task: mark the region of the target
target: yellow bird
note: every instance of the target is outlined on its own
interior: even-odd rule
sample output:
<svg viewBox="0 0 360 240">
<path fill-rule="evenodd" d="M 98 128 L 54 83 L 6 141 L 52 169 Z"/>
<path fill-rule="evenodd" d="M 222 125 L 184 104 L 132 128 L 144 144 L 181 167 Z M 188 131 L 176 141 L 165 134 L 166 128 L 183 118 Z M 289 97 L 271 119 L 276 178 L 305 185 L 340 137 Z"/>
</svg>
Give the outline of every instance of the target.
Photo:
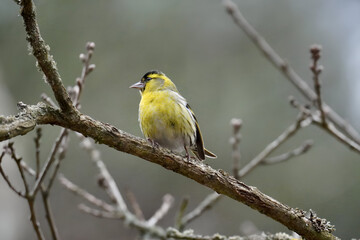
<svg viewBox="0 0 360 240">
<path fill-rule="evenodd" d="M 135 88 L 140 90 L 141 98 L 139 109 L 139 120 L 141 129 L 145 137 L 155 146 L 160 145 L 180 154 L 185 149 L 187 159 L 190 159 L 188 148 L 194 153 L 199 160 L 204 160 L 205 156 L 216 159 L 216 155 L 204 148 L 203 140 L 197 120 L 185 98 L 181 96 L 173 82 L 163 73 L 159 71 L 150 71 L 144 75 L 140 81 L 129 87 Z"/>
</svg>

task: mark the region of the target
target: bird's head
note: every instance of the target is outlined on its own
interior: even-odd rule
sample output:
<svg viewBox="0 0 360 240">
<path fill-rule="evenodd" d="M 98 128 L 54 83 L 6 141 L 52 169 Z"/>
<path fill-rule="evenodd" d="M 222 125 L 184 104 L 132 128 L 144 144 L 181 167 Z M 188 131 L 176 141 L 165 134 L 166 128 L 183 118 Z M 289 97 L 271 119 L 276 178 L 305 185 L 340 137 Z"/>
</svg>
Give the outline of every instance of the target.
<svg viewBox="0 0 360 240">
<path fill-rule="evenodd" d="M 175 84 L 163 73 L 155 70 L 156 71 L 150 71 L 145 74 L 140 81 L 129 87 L 139 89 L 142 94 L 149 92 L 167 90 L 177 91 Z"/>
</svg>

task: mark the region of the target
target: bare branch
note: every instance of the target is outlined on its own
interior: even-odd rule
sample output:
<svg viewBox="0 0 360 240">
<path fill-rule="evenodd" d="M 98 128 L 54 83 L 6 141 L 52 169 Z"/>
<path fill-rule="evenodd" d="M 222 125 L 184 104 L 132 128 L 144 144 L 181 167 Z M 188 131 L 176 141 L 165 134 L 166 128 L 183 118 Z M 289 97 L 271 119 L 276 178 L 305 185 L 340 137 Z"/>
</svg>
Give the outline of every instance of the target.
<svg viewBox="0 0 360 240">
<path fill-rule="evenodd" d="M 37 124 L 55 124 L 56 121 L 63 117 L 58 110 L 55 109 L 42 103 L 38 103 L 37 105 L 27 106 L 24 108 L 22 108 L 20 113 L 14 116 L 9 116 L 5 117 L 0 115 L 0 142 L 6 140 L 7 140 L 19 135 L 24 135 L 33 130 Z"/>
<path fill-rule="evenodd" d="M 311 140 L 306 140 L 302 145 L 289 152 L 273 157 L 264 159 L 261 163 L 262 164 L 273 164 L 278 163 L 292 159 L 292 158 L 306 153 L 312 147 L 313 143 L 313 141 Z"/>
<path fill-rule="evenodd" d="M 26 172 L 31 176 L 35 177 L 36 175 L 36 171 L 29 166 L 23 161 L 21 161 L 21 166 L 24 170 Z"/>
<path fill-rule="evenodd" d="M 43 188 L 42 186 L 41 193 L 45 211 L 45 216 L 49 226 L 52 237 L 53 240 L 58 240 L 59 238 L 58 230 L 57 230 L 53 215 L 52 211 L 51 210 L 50 204 L 48 196 L 49 192 L 43 190 Z"/>
<path fill-rule="evenodd" d="M 304 116 L 304 113 L 301 113 L 300 117 L 296 120 L 296 122 L 291 125 L 279 136 L 272 142 L 261 152 L 252 160 L 239 171 L 239 175 L 241 178 L 245 176 L 248 173 L 256 166 L 266 159 L 269 155 L 291 137 L 295 135 L 295 133 L 303 127 L 301 122 L 306 122 L 309 118 L 308 116 Z"/>
<path fill-rule="evenodd" d="M 100 156 L 100 152 L 94 148 L 94 147 L 90 140 L 81 136 L 79 136 L 83 138 L 82 139 L 81 145 L 89 154 L 92 160 L 96 165 L 99 170 L 101 175 L 106 183 L 106 184 L 103 185 L 106 186 L 108 191 L 110 191 L 112 197 L 114 197 L 116 201 L 119 211 L 123 212 L 127 211 L 127 207 L 125 202 L 118 188 L 116 183 L 108 171 L 105 165 L 101 159 Z"/>
<path fill-rule="evenodd" d="M 30 191 L 30 195 L 35 196 L 37 192 L 40 188 L 41 184 L 43 181 L 52 164 L 55 160 L 56 159 L 55 157 L 57 153 L 63 138 L 66 136 L 67 132 L 67 130 L 66 129 L 62 129 L 60 132 L 59 136 L 53 145 L 51 152 L 48 158 L 39 175 L 39 176 L 36 181 L 31 192 Z"/>
<path fill-rule="evenodd" d="M 223 3 L 227 11 L 234 21 L 236 25 L 240 27 L 251 40 L 255 45 L 266 57 L 280 72 L 282 72 L 287 79 L 309 100 L 312 102 L 316 101 L 317 95 L 311 88 L 294 70 L 268 43 L 249 23 L 243 16 L 236 4 L 231 0 L 223 0 Z M 354 141 L 360 144 L 360 135 L 355 128 L 348 123 L 324 102 L 323 101 L 322 105 L 327 117 L 332 121 Z"/>
<path fill-rule="evenodd" d="M 156 225 L 158 221 L 159 221 L 167 214 L 169 210 L 172 206 L 174 201 L 174 197 L 171 195 L 170 194 L 166 194 L 163 198 L 163 202 L 161 206 L 147 222 L 150 226 L 152 226 Z"/>
<path fill-rule="evenodd" d="M 60 107 L 64 112 L 68 113 L 72 113 L 76 112 L 76 111 L 65 88 L 62 83 L 60 75 L 57 69 L 56 64 L 52 56 L 49 52 L 50 48 L 45 42 L 41 36 L 40 31 L 38 25 L 36 21 L 36 14 L 34 6 L 32 0 L 22 0 L 21 3 L 22 8 L 20 12 L 22 17 L 23 17 L 25 28 L 27 35 L 27 40 L 30 44 L 32 48 L 32 53 L 37 60 L 37 63 L 39 67 L 44 74 L 47 82 L 48 82 L 52 89 L 56 99 Z"/>
<path fill-rule="evenodd" d="M 34 139 L 35 144 L 36 158 L 36 174 L 35 179 L 38 179 L 40 171 L 40 140 L 42 136 L 41 128 L 39 127 L 36 132 L 36 137 Z"/>
<path fill-rule="evenodd" d="M 233 128 L 233 137 L 230 138 L 230 143 L 232 146 L 233 169 L 233 173 L 235 178 L 238 179 L 240 179 L 238 174 L 240 169 L 240 165 L 241 155 L 239 146 L 241 139 L 240 131 L 242 124 L 242 123 L 241 119 L 237 119 L 233 118 L 231 121 L 231 124 Z"/>
<path fill-rule="evenodd" d="M 24 193 L 23 193 L 15 188 L 10 181 L 8 177 L 5 173 L 1 165 L 3 157 L 4 157 L 5 153 L 4 150 L 0 156 L 0 173 L 4 179 L 7 184 L 10 188 L 14 192 L 18 195 L 23 198 L 25 198 L 25 197 Z"/>
<path fill-rule="evenodd" d="M 82 189 L 73 183 L 62 175 L 59 175 L 59 180 L 62 185 L 73 193 L 82 197 L 90 203 L 105 210 L 106 211 L 110 212 L 114 211 L 114 207 L 104 202 L 103 200 L 99 199 L 93 195 Z"/>
<path fill-rule="evenodd" d="M 29 188 L 27 180 L 25 176 L 24 167 L 23 169 L 24 164 L 22 164 L 22 159 L 16 156 L 15 150 L 13 146 L 13 143 L 10 143 L 4 148 L 15 162 L 17 166 L 23 182 L 25 189 L 25 194 L 22 194 L 23 196 L 27 201 L 29 207 L 30 213 L 30 220 L 32 224 L 36 234 L 39 240 L 43 240 L 44 236 L 41 229 L 35 213 L 35 209 L 34 204 L 35 200 L 35 196 L 33 195 L 29 192 Z M 10 181 L 7 181 L 9 185 L 11 189 L 11 187 Z M 0 169 L 3 175 L 3 171 L 0 165 Z M 5 178 L 6 181 L 7 177 L 3 177 Z M 14 190 L 15 192 L 15 188 L 12 188 Z"/>
<path fill-rule="evenodd" d="M 320 121 L 314 121 L 314 125 L 315 124 L 323 128 L 331 135 L 332 135 L 338 140 L 347 146 L 352 150 L 358 152 L 360 152 L 360 145 L 356 142 L 351 139 L 345 135 L 345 134 L 338 130 L 332 122 L 327 122 L 325 129 L 324 126 Z"/>
<path fill-rule="evenodd" d="M 145 218 L 144 215 L 137 200 L 136 199 L 135 195 L 130 190 L 126 190 L 125 195 L 128 200 L 130 203 L 130 205 L 132 208 L 136 217 L 140 220 L 143 220 L 144 222 Z"/>
<path fill-rule="evenodd" d="M 308 107 L 309 106 L 304 106 L 299 103 L 293 98 L 290 99 L 290 104 L 304 114 L 311 116 L 311 122 L 316 125 L 320 127 L 336 138 L 339 141 L 350 148 L 352 150 L 356 152 L 360 153 L 360 145 L 358 144 L 335 127 L 335 125 L 330 121 L 329 121 L 324 125 L 318 112 L 313 113 Z"/>
<path fill-rule="evenodd" d="M 218 233 L 211 236 L 207 236 L 195 234 L 193 230 L 190 229 L 183 232 L 181 232 L 176 229 L 172 228 L 168 228 L 166 231 L 167 240 L 169 238 L 175 239 L 196 240 L 281 240 L 292 240 L 295 238 L 285 233 L 269 234 L 262 233 L 260 234 L 256 234 L 244 237 L 236 236 L 226 236 L 218 234 Z"/>
<path fill-rule="evenodd" d="M 176 228 L 181 230 L 182 226 L 182 221 L 184 214 L 189 202 L 189 198 L 188 197 L 184 197 L 180 205 L 178 213 L 176 218 L 175 225 Z"/>
<path fill-rule="evenodd" d="M 48 96 L 44 93 L 41 94 L 41 99 L 47 104 L 52 107 L 57 108 L 57 106 L 55 102 Z"/>
<path fill-rule="evenodd" d="M 95 43 L 93 42 L 88 42 L 86 45 L 87 54 L 80 54 L 80 56 L 79 57 L 83 64 L 82 72 L 80 77 L 76 79 L 76 84 L 74 88 L 73 86 L 73 90 L 75 94 L 73 101 L 76 108 L 79 108 L 79 102 L 80 96 L 82 92 L 83 86 L 84 86 L 86 77 L 95 69 L 95 64 L 90 64 L 90 61 L 93 54 L 93 52 L 95 48 Z"/>
<path fill-rule="evenodd" d="M 21 168 L 21 164 L 22 158 L 17 157 L 15 151 L 14 147 L 13 146 L 14 143 L 13 142 L 9 142 L 9 144 L 4 148 L 7 149 L 9 151 L 8 153 L 14 161 L 15 162 L 17 166 L 22 180 L 24 185 L 25 191 L 25 197 L 28 198 L 29 196 L 29 186 L 26 178 L 22 166 Z"/>
<path fill-rule="evenodd" d="M 321 46 L 317 45 L 313 45 L 310 49 L 311 57 L 313 61 L 312 66 L 311 64 L 310 68 L 313 74 L 314 86 L 315 92 L 317 96 L 316 99 L 317 106 L 320 112 L 321 120 L 323 125 L 326 126 L 326 116 L 323 107 L 321 91 L 321 86 L 319 78 L 320 73 L 321 73 L 323 68 L 322 66 L 318 66 L 318 62 L 320 58 L 321 50 Z"/>
<path fill-rule="evenodd" d="M 119 207 L 115 208 L 92 195 L 86 191 L 77 186 L 64 177 L 59 175 L 59 179 L 61 184 L 74 193 L 82 197 L 89 202 L 105 210 L 105 212 L 89 208 L 83 205 L 81 206 L 81 210 L 97 217 L 105 217 L 114 216 L 115 218 L 122 219 L 128 224 L 142 231 L 146 232 L 150 235 L 157 236 L 164 240 L 165 235 L 165 231 L 161 227 L 155 226 L 151 226 L 145 221 L 141 221 L 126 208 L 123 212 Z M 112 214 L 110 215 L 106 213 Z"/>
<path fill-rule="evenodd" d="M 121 218 L 121 217 L 117 215 L 112 212 L 100 211 L 100 210 L 89 207 L 88 206 L 84 204 L 80 204 L 78 207 L 79 209 L 85 213 L 92 215 L 96 217 L 102 218 L 113 219 L 117 219 Z"/>
<path fill-rule="evenodd" d="M 62 133 L 64 135 L 60 142 L 60 143 L 59 147 L 57 151 L 59 154 L 58 158 L 56 160 L 54 169 L 49 181 L 48 185 L 45 190 L 47 192 L 49 192 L 53 184 L 60 166 L 61 161 L 65 158 L 66 151 L 68 146 L 69 139 L 68 134 L 69 131 L 66 129 L 62 129 L 63 133 L 61 131 L 60 135 L 60 137 Z"/>
<path fill-rule="evenodd" d="M 215 192 L 212 192 L 214 193 L 208 195 L 194 210 L 184 216 L 182 220 L 179 228 L 180 230 L 182 229 L 188 224 L 200 216 L 207 210 L 211 209 L 211 208 L 221 197 L 222 196 Z"/>
</svg>

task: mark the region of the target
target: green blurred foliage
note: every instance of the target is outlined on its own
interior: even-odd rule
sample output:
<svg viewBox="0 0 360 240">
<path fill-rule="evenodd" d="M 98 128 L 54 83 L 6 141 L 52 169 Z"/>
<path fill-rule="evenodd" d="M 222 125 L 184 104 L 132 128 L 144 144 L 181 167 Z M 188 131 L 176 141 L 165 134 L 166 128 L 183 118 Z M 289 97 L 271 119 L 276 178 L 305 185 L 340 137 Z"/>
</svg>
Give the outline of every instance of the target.
<svg viewBox="0 0 360 240">
<path fill-rule="evenodd" d="M 244 120 L 241 147 L 244 164 L 251 159 L 295 120 L 297 113 L 288 103 L 288 96 L 292 95 L 301 101 L 305 101 L 294 87 L 269 63 L 228 16 L 219 1 L 140 0 L 136 1 L 62 1 L 36 1 L 39 23 L 43 37 L 50 46 L 65 85 L 73 85 L 82 68 L 78 57 L 87 41 L 94 41 L 96 46 L 93 62 L 97 67 L 87 80 L 81 100 L 83 112 L 101 121 L 110 123 L 125 131 L 142 137 L 137 120 L 137 111 L 140 95 L 128 87 L 149 70 L 156 69 L 163 71 L 173 80 L 182 94 L 189 101 L 199 120 L 206 146 L 220 157 L 216 160 L 206 160 L 212 167 L 231 171 L 231 149 L 228 142 L 232 132 L 229 123 L 231 118 L 238 117 Z M 324 100 L 359 129 L 359 86 L 360 42 L 359 21 L 360 3 L 355 0 L 286 1 L 245 0 L 236 2 L 247 19 L 294 68 L 311 85 L 309 46 L 317 42 L 324 47 L 321 62 L 325 67 L 321 77 Z M 275 166 L 260 166 L 245 178 L 244 182 L 258 187 L 261 191 L 290 206 L 313 210 L 333 223 L 337 227 L 336 235 L 346 239 L 360 236 L 358 202 L 360 195 L 359 156 L 315 126 L 303 130 L 276 153 L 281 153 L 298 146 L 306 139 L 314 139 L 315 145 L 306 155 Z M 135 157 L 112 150 L 105 146 L 99 146 L 104 160 L 122 191 L 129 188 L 136 196 L 147 218 L 160 206 L 162 196 L 169 192 L 176 197 L 175 207 L 161 223 L 165 226 L 173 226 L 175 213 L 183 196 L 190 196 L 190 210 L 211 191 L 192 181 Z M 44 92 L 51 96 L 51 91 L 36 68 L 34 59 L 29 53 L 18 7 L 10 0 L 0 2 L 0 86 L 8 91 L 14 100 L 34 104 L 39 101 L 40 94 Z M 93 218 L 77 211 L 77 203 L 82 202 L 56 183 L 51 198 L 58 229 L 63 239 L 133 239 L 137 231 L 125 228 L 121 222 Z M 230 199 L 223 199 L 217 206 L 191 225 L 198 233 L 211 234 L 218 232 L 229 235 L 240 234 L 240 225 L 245 221 L 251 220 L 259 230 L 268 232 L 287 231 L 284 227 L 270 219 Z M 96 170 L 85 153 L 77 147 L 78 139 L 72 133 L 71 146 L 60 171 L 81 186 L 102 197 L 107 197 L 96 185 Z M 13 139 L 27 154 L 23 157 L 30 165 L 34 164 L 33 133 Z M 46 158 L 59 127 L 43 126 L 42 159 Z M 36 239 L 27 217 L 18 213 L 19 230 L 18 239 Z M 3 195 L 13 194 L 9 190 L 0 192 L 0 200 L 4 205 Z M 16 208 L 25 203 L 18 200 L 12 207 Z M 9 108 L 16 114 L 15 101 Z M 43 214 L 40 203 L 36 208 Z M 0 114 L 5 111 L 0 104 Z M 46 230 L 46 223 L 42 221 L 42 226 Z"/>
</svg>

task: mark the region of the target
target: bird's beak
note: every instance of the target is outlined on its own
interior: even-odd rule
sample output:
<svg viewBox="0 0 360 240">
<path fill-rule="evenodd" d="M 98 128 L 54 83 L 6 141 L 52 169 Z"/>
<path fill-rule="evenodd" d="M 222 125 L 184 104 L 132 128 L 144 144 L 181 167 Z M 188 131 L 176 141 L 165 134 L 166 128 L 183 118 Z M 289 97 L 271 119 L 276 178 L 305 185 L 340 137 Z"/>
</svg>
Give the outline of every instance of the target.
<svg viewBox="0 0 360 240">
<path fill-rule="evenodd" d="M 129 88 L 143 89 L 145 87 L 145 83 L 144 83 L 140 81 L 130 86 Z"/>
</svg>

